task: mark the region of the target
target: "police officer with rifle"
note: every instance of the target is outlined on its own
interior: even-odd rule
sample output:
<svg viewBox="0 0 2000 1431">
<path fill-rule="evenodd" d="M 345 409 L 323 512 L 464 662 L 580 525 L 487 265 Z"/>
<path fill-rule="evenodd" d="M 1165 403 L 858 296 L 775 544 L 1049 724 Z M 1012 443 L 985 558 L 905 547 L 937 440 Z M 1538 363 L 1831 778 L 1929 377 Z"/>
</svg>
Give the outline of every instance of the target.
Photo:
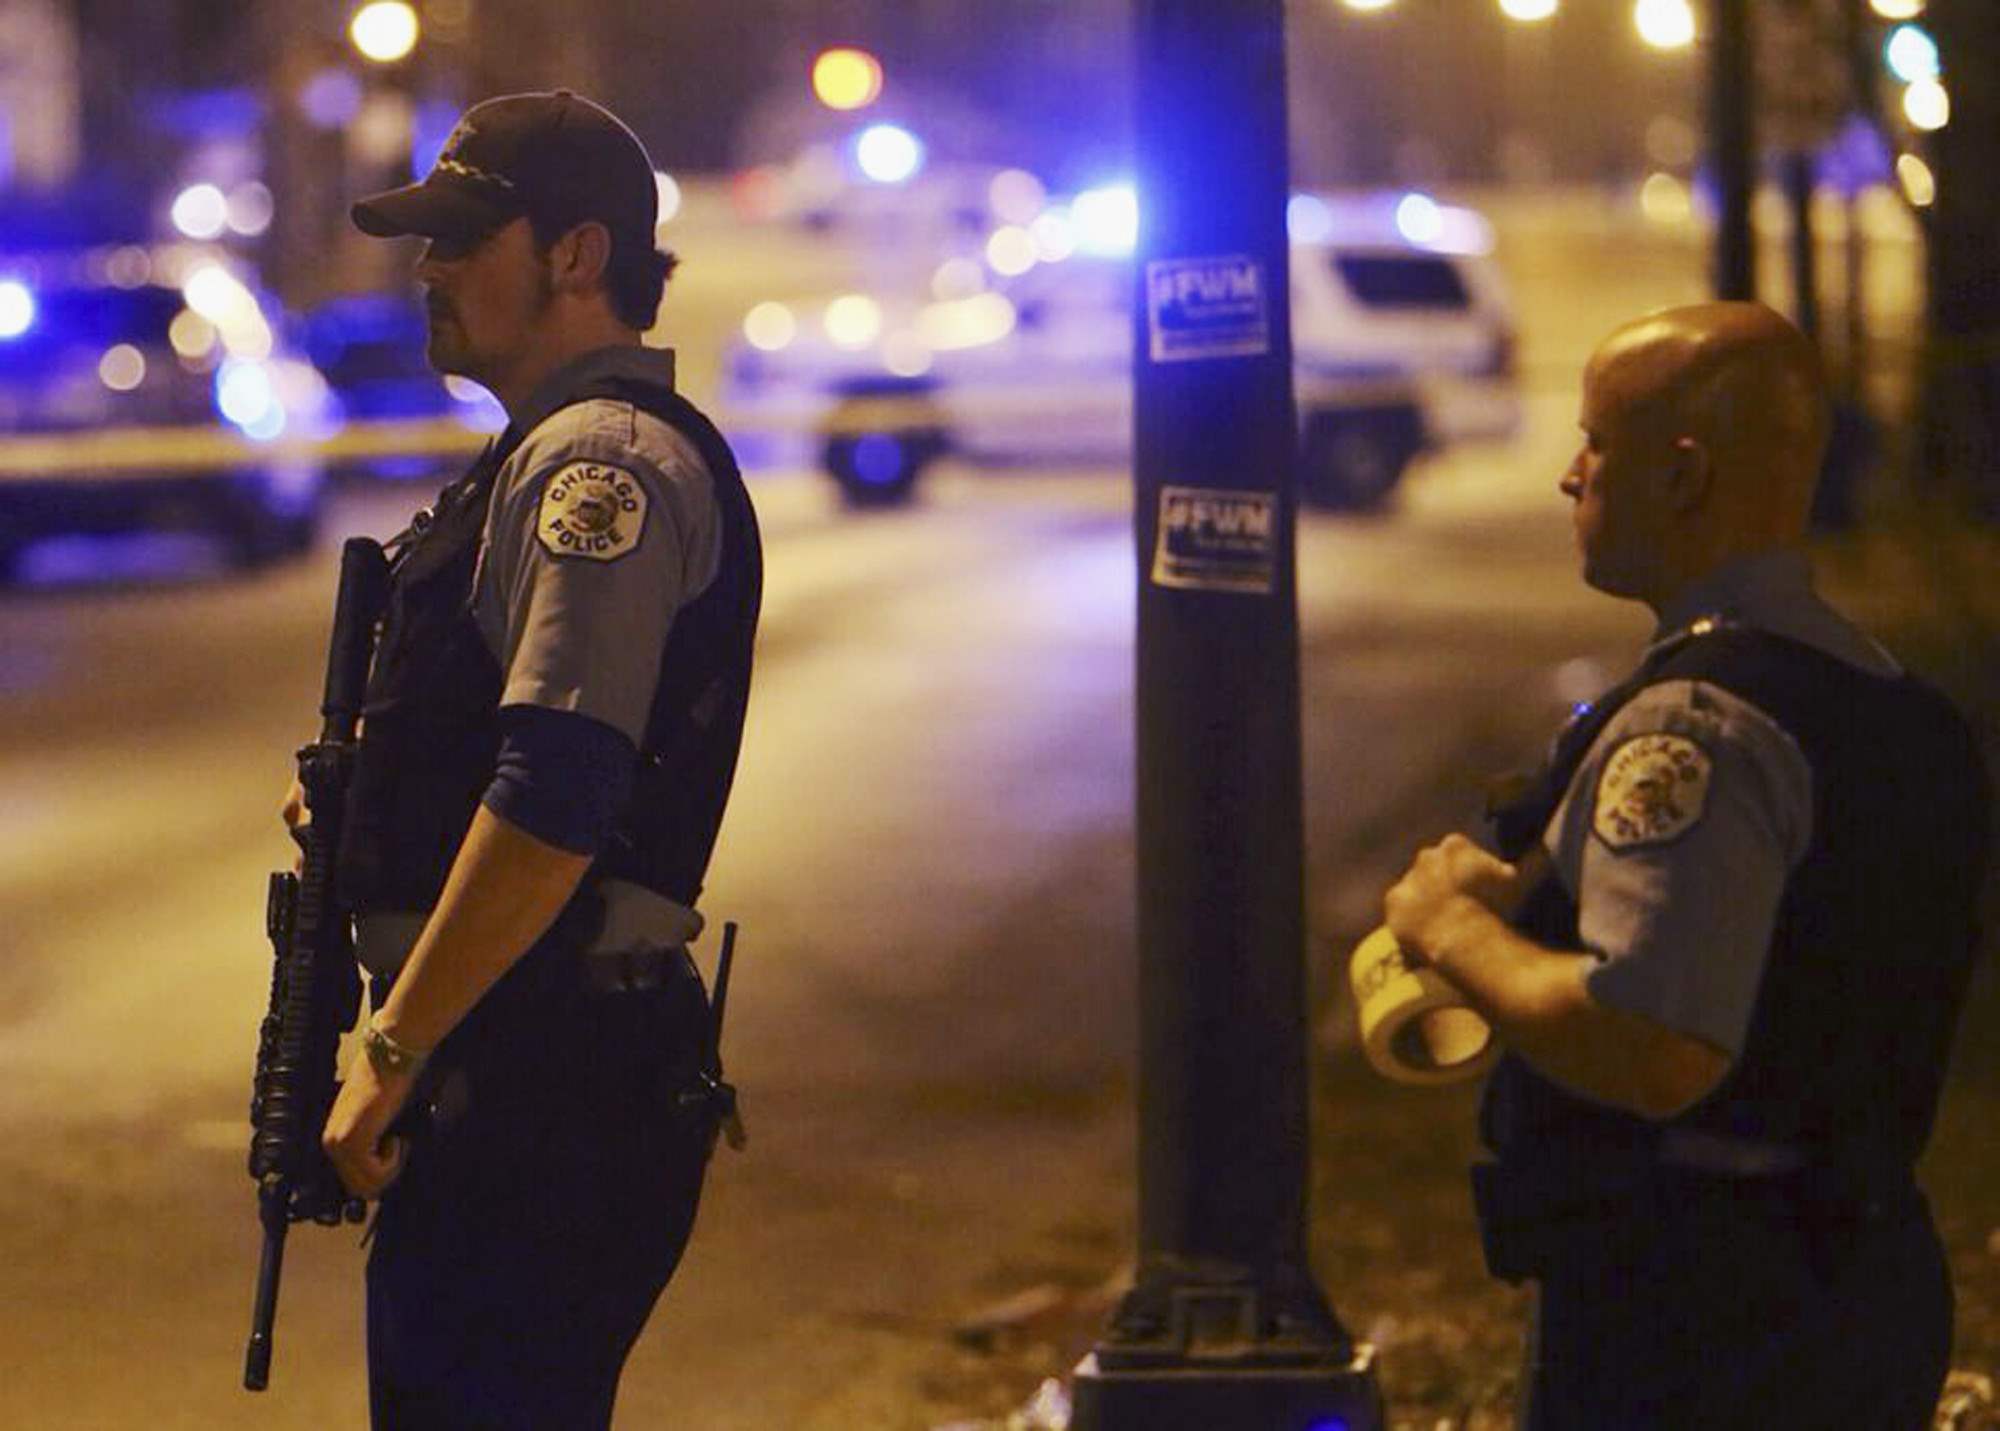
<svg viewBox="0 0 2000 1431">
<path fill-rule="evenodd" d="M 710 422 L 674 391 L 672 353 L 642 346 L 675 259 L 655 248 L 655 172 L 639 141 L 610 113 L 567 90 L 497 97 L 467 111 L 427 177 L 355 204 L 354 222 L 372 236 L 420 236 L 432 366 L 482 382 L 503 402 L 511 421 L 469 470 L 392 542 L 380 628 L 341 799 L 306 781 L 287 818 L 339 829 L 309 836 L 296 927 L 313 907 L 313 845 L 332 846 L 332 880 L 370 984 L 372 1013 L 318 1135 L 331 1168 L 351 1196 L 380 1201 L 368 1261 L 368 1365 L 376 1428 L 607 1427 L 623 1362 L 683 1252 L 717 1128 L 741 1140 L 717 1051 L 723 972 L 713 1011 L 686 947 L 703 925 L 695 909 L 738 760 L 762 581 L 758 525 L 733 456 Z"/>
<path fill-rule="evenodd" d="M 1393 936 L 1484 1015 L 1507 1050 L 1487 1085 L 1481 1132 L 1494 1157 L 1473 1170 L 1488 1266 L 1501 1279 L 1536 1283 L 1537 1305 L 1519 1424 L 1531 1431 L 1665 1431 L 1848 1427 L 1912 1431 L 1929 1426 L 1952 1344 L 1950 1279 L 1914 1166 L 1930 1134 L 1977 944 L 1975 906 L 1987 859 L 1990 795 L 1976 744 L 1961 716 L 1813 593 L 1802 536 L 1828 433 L 1825 389 L 1814 347 L 1782 317 L 1752 302 L 1671 309 L 1624 325 L 1597 350 L 1584 374 L 1581 448 L 1563 479 L 1588 584 L 1650 606 L 1660 627 L 1637 671 L 1570 723 L 1538 782 L 1496 813 L 1497 856 L 1456 835 L 1424 851 L 1384 898 Z"/>
</svg>

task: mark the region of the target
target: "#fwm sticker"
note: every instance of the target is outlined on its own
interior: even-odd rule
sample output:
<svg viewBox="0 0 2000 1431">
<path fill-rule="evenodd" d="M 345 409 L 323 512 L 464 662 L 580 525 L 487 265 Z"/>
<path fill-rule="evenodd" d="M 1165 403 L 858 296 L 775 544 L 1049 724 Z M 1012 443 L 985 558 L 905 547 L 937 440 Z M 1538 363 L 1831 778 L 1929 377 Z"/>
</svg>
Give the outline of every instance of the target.
<svg viewBox="0 0 2000 1431">
<path fill-rule="evenodd" d="M 1153 260 L 1146 265 L 1146 286 L 1150 359 L 1157 363 L 1264 354 L 1271 346 L 1263 266 L 1249 256 L 1234 256 Z"/>
<path fill-rule="evenodd" d="M 1278 531 L 1276 493 L 1170 486 L 1161 489 L 1151 580 L 1156 586 L 1253 594 L 1270 594 L 1275 582 Z"/>
</svg>

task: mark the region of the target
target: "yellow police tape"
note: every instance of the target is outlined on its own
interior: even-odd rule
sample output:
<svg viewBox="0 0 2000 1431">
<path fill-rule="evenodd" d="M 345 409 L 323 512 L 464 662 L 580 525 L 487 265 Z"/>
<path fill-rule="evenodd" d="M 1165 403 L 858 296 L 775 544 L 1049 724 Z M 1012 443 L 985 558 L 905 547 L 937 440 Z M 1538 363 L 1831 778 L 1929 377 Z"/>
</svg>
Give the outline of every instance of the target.
<svg viewBox="0 0 2000 1431">
<path fill-rule="evenodd" d="M 1351 956 L 1349 974 L 1359 1012 L 1361 1045 L 1370 1064 L 1386 1078 L 1409 1084 L 1434 1086 L 1480 1076 L 1497 1057 L 1498 1046 L 1485 1019 L 1466 1005 L 1455 989 L 1430 968 L 1412 965 L 1387 927 L 1380 927 L 1363 939 Z"/>
</svg>

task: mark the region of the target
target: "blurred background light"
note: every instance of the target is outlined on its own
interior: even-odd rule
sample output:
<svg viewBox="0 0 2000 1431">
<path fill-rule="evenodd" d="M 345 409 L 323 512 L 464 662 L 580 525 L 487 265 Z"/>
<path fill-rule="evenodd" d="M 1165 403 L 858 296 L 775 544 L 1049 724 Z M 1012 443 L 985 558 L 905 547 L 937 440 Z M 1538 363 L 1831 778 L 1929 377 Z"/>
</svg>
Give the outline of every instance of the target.
<svg viewBox="0 0 2000 1431">
<path fill-rule="evenodd" d="M 335 66 L 319 70 L 306 80 L 298 92 L 297 100 L 300 111 L 312 126 L 325 130 L 338 129 L 352 121 L 360 109 L 364 92 L 359 78 L 347 69 Z"/>
<path fill-rule="evenodd" d="M 1077 239 L 1066 209 L 1051 208 L 1039 215 L 1030 226 L 1029 231 L 1034 241 L 1036 257 L 1042 262 L 1056 263 L 1068 258 L 1076 251 Z"/>
<path fill-rule="evenodd" d="M 919 315 L 917 331 L 923 342 L 936 351 L 962 350 L 998 342 L 1014 330 L 1018 314 L 1013 303 L 1001 293 L 985 292 L 963 299 L 926 305 Z"/>
<path fill-rule="evenodd" d="M 185 359 L 198 361 L 207 357 L 215 348 L 219 336 L 215 327 L 210 321 L 192 309 L 184 309 L 169 323 L 168 338 L 176 353 Z"/>
<path fill-rule="evenodd" d="M 883 87 L 883 69 L 874 55 L 860 49 L 840 47 L 822 51 L 813 64 L 811 79 L 814 95 L 827 107 L 841 112 L 864 108 L 879 98 Z"/>
<path fill-rule="evenodd" d="M 152 259 L 144 247 L 130 243 L 114 249 L 106 261 L 106 279 L 115 286 L 127 289 L 139 287 L 148 281 L 152 274 Z"/>
<path fill-rule="evenodd" d="M 1008 225 L 995 230 L 988 240 L 985 251 L 987 264 L 997 273 L 1004 277 L 1016 277 L 1029 271 L 1038 260 L 1037 246 L 1032 233 L 1018 226 Z"/>
<path fill-rule="evenodd" d="M 218 264 L 210 263 L 199 266 L 182 283 L 183 296 L 191 309 L 220 328 L 243 319 L 247 308 L 254 308 L 255 301 L 243 284 Z"/>
<path fill-rule="evenodd" d="M 1500 9 L 1507 18 L 1519 22 L 1533 23 L 1546 20 L 1555 15 L 1559 7 L 1559 0 L 1499 0 Z"/>
<path fill-rule="evenodd" d="M 274 216 L 274 202 L 270 189 L 261 182 L 251 181 L 232 188 L 226 198 L 226 223 L 230 230 L 245 237 L 258 237 L 268 229 Z"/>
<path fill-rule="evenodd" d="M 1696 38 L 1696 22 L 1694 12 L 1689 0 L 1636 0 L 1633 10 L 1634 23 L 1643 42 L 1656 49 L 1673 50 L 1690 46 Z"/>
<path fill-rule="evenodd" d="M 262 362 L 231 359 L 224 362 L 217 372 L 215 380 L 215 401 L 224 417 L 241 428 L 261 423 L 278 402 L 268 369 Z"/>
<path fill-rule="evenodd" d="M 1931 207 L 1936 197 L 1936 182 L 1933 172 L 1927 163 L 1917 155 L 1906 153 L 1897 158 L 1895 166 L 1896 176 L 1907 199 L 1915 208 Z"/>
<path fill-rule="evenodd" d="M 1083 252 L 1106 256 L 1130 255 L 1136 247 L 1139 219 L 1136 192 L 1131 185 L 1120 184 L 1098 187 L 1080 192 L 1071 203 L 1071 219 L 1079 249 Z"/>
<path fill-rule="evenodd" d="M 1427 195 L 1413 192 L 1405 195 L 1398 201 L 1395 211 L 1395 222 L 1398 232 L 1410 243 L 1421 246 L 1432 245 L 1442 236 L 1444 229 L 1443 216 L 1436 202 Z"/>
<path fill-rule="evenodd" d="M 1949 122 L 1950 116 L 1949 96 L 1944 85 L 1938 79 L 1921 79 L 1909 85 L 1903 95 L 1902 106 L 1906 117 L 1912 125 L 1921 130 L 1932 131 L 1944 128 Z"/>
<path fill-rule="evenodd" d="M 774 301 L 765 301 L 756 305 L 746 314 L 743 325 L 745 339 L 754 347 L 765 352 L 778 351 L 789 345 L 796 336 L 798 324 L 792 310 L 784 304 Z"/>
<path fill-rule="evenodd" d="M 355 12 L 350 22 L 349 35 L 354 46 L 363 56 L 378 63 L 392 63 L 408 56 L 417 44 L 419 26 L 416 10 L 404 0 L 373 0 Z"/>
<path fill-rule="evenodd" d="M 1023 226 L 1031 225 L 1041 213 L 1047 200 L 1046 188 L 1035 175 L 1025 170 L 1016 168 L 1004 170 L 994 176 L 989 185 L 988 196 L 989 207 L 996 216 L 1007 223 Z"/>
<path fill-rule="evenodd" d="M 979 264 L 965 257 L 954 257 L 939 265 L 932 275 L 930 289 L 932 297 L 942 302 L 971 296 L 985 289 L 985 275 Z"/>
<path fill-rule="evenodd" d="M 0 279 L 0 339 L 10 339 L 22 336 L 33 324 L 37 312 L 33 294 L 25 284 L 16 279 Z"/>
<path fill-rule="evenodd" d="M 1692 216 L 1692 199 L 1688 186 L 1673 175 L 1662 171 L 1656 171 L 1648 176 L 1639 190 L 1639 201 L 1642 213 L 1648 221 L 1665 226 L 1672 226 L 1687 222 Z"/>
<path fill-rule="evenodd" d="M 1394 4 L 1396 0 L 1341 0 L 1347 10 L 1366 13 L 1386 10 Z"/>
<path fill-rule="evenodd" d="M 146 372 L 145 358 L 138 348 L 130 344 L 121 343 L 108 348 L 100 358 L 97 371 L 100 379 L 106 387 L 114 391 L 124 392 L 136 389 L 144 380 Z"/>
<path fill-rule="evenodd" d="M 917 333 L 907 330 L 898 330 L 883 340 L 882 359 L 887 370 L 896 376 L 908 378 L 918 377 L 929 371 L 933 365 L 933 356 L 929 347 Z"/>
<path fill-rule="evenodd" d="M 875 341 L 882 329 L 882 313 L 876 301 L 866 295 L 848 294 L 834 299 L 827 307 L 823 319 L 824 328 L 829 340 L 839 347 L 851 350 L 863 348 Z"/>
<path fill-rule="evenodd" d="M 856 162 L 865 176 L 878 183 L 900 184 L 914 176 L 922 166 L 924 156 L 923 145 L 911 132 L 898 125 L 883 123 L 870 126 L 859 135 L 855 143 Z"/>
<path fill-rule="evenodd" d="M 1292 242 L 1311 244 L 1324 242 L 1332 237 L 1335 226 L 1334 212 L 1325 201 L 1316 195 L 1301 193 L 1292 195 L 1287 204 L 1287 233 Z"/>
<path fill-rule="evenodd" d="M 663 171 L 656 171 L 654 175 L 658 206 L 656 226 L 668 224 L 679 212 L 683 202 L 683 194 L 680 184 L 669 174 Z"/>
<path fill-rule="evenodd" d="M 218 237 L 227 225 L 228 203 L 222 191 L 212 183 L 198 183 L 183 188 L 172 201 L 170 215 L 174 227 L 184 236 L 199 240 L 209 240 Z"/>
<path fill-rule="evenodd" d="M 1942 72 L 1939 49 L 1934 39 L 1922 26 L 1907 23 L 1896 26 L 1889 34 L 1884 45 L 1885 62 L 1893 75 L 1905 84 L 1927 79 L 1937 79 Z"/>
<path fill-rule="evenodd" d="M 1922 14 L 1925 7 L 1925 0 L 1871 0 L 1871 8 L 1877 16 L 1890 20 L 1903 20 L 1912 19 Z"/>
</svg>

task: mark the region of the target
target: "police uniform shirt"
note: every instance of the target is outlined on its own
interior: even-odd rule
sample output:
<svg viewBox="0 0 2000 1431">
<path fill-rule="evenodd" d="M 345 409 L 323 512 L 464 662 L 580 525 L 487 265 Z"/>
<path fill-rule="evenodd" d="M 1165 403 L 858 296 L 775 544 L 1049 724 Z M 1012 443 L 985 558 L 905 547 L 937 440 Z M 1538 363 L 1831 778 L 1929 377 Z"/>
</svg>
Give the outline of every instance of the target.
<svg viewBox="0 0 2000 1431">
<path fill-rule="evenodd" d="M 1710 683 L 1681 679 L 1646 686 L 1616 713 L 1593 742 L 1543 835 L 1554 868 L 1578 906 L 1581 941 L 1602 962 L 1586 976 L 1592 998 L 1710 1044 L 1733 1058 L 1742 1049 L 1787 878 L 1810 843 L 1813 804 L 1812 771 L 1795 741 L 1758 707 Z M 1688 589 L 1662 615 L 1659 640 L 1671 640 L 1707 616 L 1800 641 L 1877 676 L 1899 675 L 1896 661 L 1817 597 L 1804 553 L 1772 552 L 1735 560 Z"/>
<path fill-rule="evenodd" d="M 619 732 L 636 747 L 643 739 L 666 639 L 677 609 L 699 596 L 714 579 L 720 561 L 721 523 L 712 479 L 694 444 L 668 424 L 624 401 L 596 398 L 546 411 L 546 405 L 602 376 L 631 375 L 672 384 L 672 352 L 620 345 L 586 354 L 547 379 L 522 415 L 531 430 L 496 475 L 474 587 L 474 615 L 505 676 L 501 708 L 527 706 L 591 717 Z"/>
</svg>

